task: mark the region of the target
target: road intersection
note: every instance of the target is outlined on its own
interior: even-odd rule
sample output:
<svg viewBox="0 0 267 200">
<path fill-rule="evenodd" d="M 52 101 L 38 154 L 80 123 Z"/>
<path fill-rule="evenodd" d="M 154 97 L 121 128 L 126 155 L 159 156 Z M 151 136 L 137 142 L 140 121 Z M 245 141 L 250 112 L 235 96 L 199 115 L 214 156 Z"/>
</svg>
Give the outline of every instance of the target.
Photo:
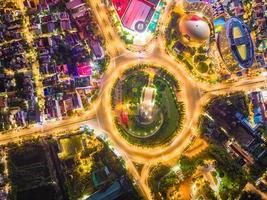
<svg viewBox="0 0 267 200">
<path fill-rule="evenodd" d="M 92 105 L 92 109 L 81 116 L 74 117 L 64 120 L 51 122 L 41 125 L 36 125 L 27 129 L 23 129 L 0 135 L 0 144 L 5 144 L 9 142 L 16 141 L 29 137 L 43 136 L 72 130 L 86 124 L 106 133 L 108 137 L 123 156 L 126 161 L 129 173 L 133 176 L 140 188 L 144 193 L 147 199 L 152 199 L 148 185 L 149 170 L 151 166 L 159 162 L 164 162 L 174 159 L 178 159 L 186 147 L 190 144 L 192 135 L 196 134 L 197 124 L 199 118 L 202 112 L 202 107 L 214 96 L 236 91 L 257 89 L 265 86 L 265 76 L 256 77 L 231 83 L 222 83 L 211 85 L 198 81 L 191 77 L 184 66 L 167 53 L 163 35 L 164 31 L 162 28 L 158 37 L 149 43 L 146 47 L 134 52 L 129 51 L 126 46 L 117 33 L 116 28 L 111 24 L 109 11 L 101 4 L 101 0 L 87 0 L 98 22 L 100 28 L 106 41 L 106 49 L 111 58 L 110 66 L 107 70 L 103 78 L 99 95 Z M 113 122 L 113 114 L 111 106 L 111 90 L 115 82 L 127 68 L 140 63 L 147 64 L 151 64 L 163 67 L 175 76 L 179 82 L 181 87 L 181 92 L 180 96 L 185 105 L 185 117 L 183 129 L 176 137 L 166 144 L 152 149 L 137 147 L 130 144 L 120 135 Z M 166 11 L 163 16 L 160 23 L 166 22 L 167 17 L 170 13 L 170 9 L 166 5 Z M 133 162 L 144 164 L 141 174 L 138 173 Z"/>
</svg>

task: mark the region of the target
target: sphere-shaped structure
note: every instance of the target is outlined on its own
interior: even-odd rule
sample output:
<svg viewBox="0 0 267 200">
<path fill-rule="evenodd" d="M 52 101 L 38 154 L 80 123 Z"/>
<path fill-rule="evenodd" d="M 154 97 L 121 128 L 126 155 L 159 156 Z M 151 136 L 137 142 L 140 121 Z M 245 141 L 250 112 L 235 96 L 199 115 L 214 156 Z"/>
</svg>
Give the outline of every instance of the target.
<svg viewBox="0 0 267 200">
<path fill-rule="evenodd" d="M 195 14 L 190 14 L 182 17 L 182 18 L 179 22 L 179 29 L 181 33 L 185 38 L 191 42 L 203 42 L 207 40 L 210 36 L 210 28 L 208 22 L 203 18 Z"/>
</svg>

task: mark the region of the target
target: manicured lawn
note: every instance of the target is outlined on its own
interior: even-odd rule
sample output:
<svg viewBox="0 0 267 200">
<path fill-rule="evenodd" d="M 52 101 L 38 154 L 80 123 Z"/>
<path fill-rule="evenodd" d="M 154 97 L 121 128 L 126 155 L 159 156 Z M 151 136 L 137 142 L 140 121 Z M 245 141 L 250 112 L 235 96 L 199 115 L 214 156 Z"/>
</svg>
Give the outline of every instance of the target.
<svg viewBox="0 0 267 200">
<path fill-rule="evenodd" d="M 158 100 L 161 107 L 164 112 L 164 121 L 163 125 L 157 134 L 157 136 L 159 139 L 159 141 L 165 141 L 171 138 L 174 134 L 177 129 L 181 126 L 182 120 L 182 115 L 183 115 L 180 109 L 181 105 L 177 102 L 176 98 L 170 85 L 167 84 L 167 82 L 159 77 L 155 77 L 154 83 L 159 82 L 161 86 L 161 87 L 165 88 L 162 92 L 162 93 Z"/>
<path fill-rule="evenodd" d="M 60 141 L 62 148 L 63 155 L 68 156 L 74 155 L 79 152 L 82 151 L 83 148 L 82 143 L 82 136 L 80 135 L 76 135 L 78 136 L 74 136 L 70 138 L 65 138 L 60 140 Z"/>
<path fill-rule="evenodd" d="M 183 105 L 181 103 L 177 102 L 176 97 L 171 86 L 167 82 L 167 81 L 157 76 L 155 76 L 153 84 L 157 87 L 157 95 L 156 100 L 158 105 L 161 109 L 164 117 L 164 121 L 162 126 L 157 133 L 147 138 L 137 138 L 128 134 L 126 131 L 119 127 L 121 125 L 117 124 L 119 129 L 122 134 L 130 143 L 142 146 L 154 146 L 159 145 L 165 143 L 169 140 L 175 135 L 176 131 L 180 129 L 181 127 L 183 115 L 182 107 Z M 141 133 L 145 134 L 148 130 L 148 129 L 136 124 L 135 125 L 134 129 Z"/>
<path fill-rule="evenodd" d="M 129 76 L 125 79 L 123 89 L 123 93 L 124 101 L 128 101 L 128 100 L 134 103 L 139 103 L 143 87 L 147 85 L 148 81 L 148 74 L 146 74 L 143 72 L 138 71 L 131 75 Z"/>
<path fill-rule="evenodd" d="M 155 117 L 155 121 L 152 123 L 148 125 L 143 125 L 138 122 L 135 118 L 135 116 L 131 117 L 134 119 L 132 119 L 130 128 L 131 128 L 133 133 L 137 136 L 141 137 L 145 137 L 151 135 L 154 130 L 157 129 L 156 126 L 160 126 L 162 121 L 162 117 L 160 113 L 158 113 Z"/>
</svg>

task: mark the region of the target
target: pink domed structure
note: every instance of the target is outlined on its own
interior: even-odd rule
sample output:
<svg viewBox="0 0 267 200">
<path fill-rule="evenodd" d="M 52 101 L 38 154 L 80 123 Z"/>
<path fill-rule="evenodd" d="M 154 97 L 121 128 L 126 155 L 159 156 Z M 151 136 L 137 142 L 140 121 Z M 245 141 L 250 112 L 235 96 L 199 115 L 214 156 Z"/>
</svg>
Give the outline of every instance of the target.
<svg viewBox="0 0 267 200">
<path fill-rule="evenodd" d="M 207 21 L 203 18 L 195 14 L 189 14 L 191 15 L 187 15 L 183 16 L 179 22 L 179 29 L 182 35 L 190 42 L 204 42 L 208 40 L 210 36 L 210 27 Z"/>
</svg>

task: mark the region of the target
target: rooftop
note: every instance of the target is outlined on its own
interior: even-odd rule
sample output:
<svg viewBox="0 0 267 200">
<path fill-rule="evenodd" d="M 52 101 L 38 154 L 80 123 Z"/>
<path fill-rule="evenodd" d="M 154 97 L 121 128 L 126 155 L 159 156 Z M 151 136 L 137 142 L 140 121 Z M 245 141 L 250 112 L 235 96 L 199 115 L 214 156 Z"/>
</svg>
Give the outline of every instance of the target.
<svg viewBox="0 0 267 200">
<path fill-rule="evenodd" d="M 151 20 L 152 17 L 154 13 L 155 9 L 158 4 L 159 0 L 112 0 L 114 6 L 120 19 L 121 19 L 123 26 L 128 29 L 135 31 L 142 32 L 144 31 Z"/>
<path fill-rule="evenodd" d="M 227 21 L 226 26 L 226 32 L 230 47 L 232 51 L 234 57 L 242 68 L 248 68 L 252 66 L 254 62 L 254 46 L 251 38 L 249 29 L 247 28 L 241 20 L 235 17 L 232 17 Z"/>
</svg>

